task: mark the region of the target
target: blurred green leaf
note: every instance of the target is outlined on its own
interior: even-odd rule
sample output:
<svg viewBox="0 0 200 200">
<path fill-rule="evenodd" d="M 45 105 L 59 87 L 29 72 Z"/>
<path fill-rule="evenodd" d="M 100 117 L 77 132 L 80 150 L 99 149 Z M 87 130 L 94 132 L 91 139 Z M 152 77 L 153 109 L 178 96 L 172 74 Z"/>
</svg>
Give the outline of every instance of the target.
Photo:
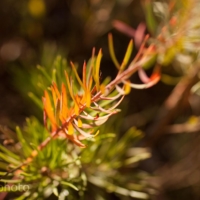
<svg viewBox="0 0 200 200">
<path fill-rule="evenodd" d="M 77 191 L 78 191 L 78 188 L 76 186 L 69 182 L 63 181 L 62 180 L 61 184 L 68 186 L 72 188 Z"/>
<path fill-rule="evenodd" d="M 149 30 L 152 35 L 155 35 L 156 30 L 157 26 L 157 23 L 155 18 L 154 15 L 152 7 L 152 1 L 150 0 L 145 0 L 143 4 L 143 6 L 145 14 L 146 21 L 148 30 Z"/>
</svg>

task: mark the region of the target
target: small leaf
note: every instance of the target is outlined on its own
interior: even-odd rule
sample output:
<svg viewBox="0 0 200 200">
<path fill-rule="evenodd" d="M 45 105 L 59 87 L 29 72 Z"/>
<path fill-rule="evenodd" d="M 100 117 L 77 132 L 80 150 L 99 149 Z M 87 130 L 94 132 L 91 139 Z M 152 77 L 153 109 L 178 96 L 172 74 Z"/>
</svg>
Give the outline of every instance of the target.
<svg viewBox="0 0 200 200">
<path fill-rule="evenodd" d="M 57 96 L 57 98 L 61 99 L 60 98 L 60 93 L 55 82 L 53 82 L 53 87 Z"/>
<path fill-rule="evenodd" d="M 93 82 L 93 80 L 92 75 L 89 79 L 88 86 L 88 90 L 91 90 Z"/>
<path fill-rule="evenodd" d="M 167 50 L 165 53 L 164 57 L 162 61 L 162 65 L 167 66 L 172 62 L 178 51 L 178 50 L 177 46 L 173 46 L 168 49 Z"/>
<path fill-rule="evenodd" d="M 116 68 L 120 69 L 120 65 L 115 55 L 113 41 L 112 34 L 109 34 L 108 37 L 109 50 L 111 58 L 113 62 L 116 67 Z"/>
<path fill-rule="evenodd" d="M 59 196 L 59 200 L 66 200 L 66 198 L 69 194 L 69 191 L 67 190 L 62 190 L 62 192 L 60 192 Z"/>
<path fill-rule="evenodd" d="M 84 89 L 84 86 L 77 72 L 76 68 L 73 63 L 74 62 L 70 62 L 71 65 L 74 73 L 78 82 L 79 82 L 80 86 Z"/>
<path fill-rule="evenodd" d="M 58 197 L 59 193 L 58 195 L 58 189 L 54 187 L 53 190 L 53 194 Z"/>
<path fill-rule="evenodd" d="M 77 191 L 79 190 L 76 186 L 71 183 L 65 181 L 61 181 L 61 184 L 68 186 L 72 188 Z"/>
<path fill-rule="evenodd" d="M 7 172 L 0 172 L 0 176 L 4 176 L 7 175 Z"/>
<path fill-rule="evenodd" d="M 78 127 L 80 127 L 81 128 L 83 124 L 80 118 L 78 118 Z"/>
<path fill-rule="evenodd" d="M 51 88 L 53 98 L 54 106 L 56 107 L 57 102 L 57 98 L 54 87 L 52 85 Z"/>
<path fill-rule="evenodd" d="M 86 71 L 86 62 L 84 62 L 83 67 L 82 74 L 83 78 L 82 76 L 83 84 L 83 88 L 87 89 L 85 88 L 87 88 L 87 84 Z"/>
<path fill-rule="evenodd" d="M 14 183 L 12 184 L 17 183 L 23 182 L 21 181 L 23 180 L 18 180 L 14 179 L 12 180 L 0 179 L 0 182 L 9 183 Z"/>
<path fill-rule="evenodd" d="M 43 109 L 42 102 L 41 101 L 34 93 L 30 92 L 29 91 L 28 95 L 36 104 L 36 106 L 37 104 L 39 108 Z"/>
<path fill-rule="evenodd" d="M 56 124 L 59 124 L 60 114 L 61 110 L 60 112 L 61 107 L 60 104 L 61 104 L 59 99 L 58 98 L 57 103 L 55 109 L 55 114 Z"/>
<path fill-rule="evenodd" d="M 93 135 L 87 133 L 81 129 L 79 128 L 75 125 L 74 125 L 76 130 L 82 135 L 86 138 L 91 137 L 93 137 Z"/>
<path fill-rule="evenodd" d="M 86 97 L 86 106 L 89 107 L 90 107 L 91 103 L 91 96 L 90 91 L 87 91 L 85 95 Z"/>
<path fill-rule="evenodd" d="M 32 150 L 29 146 L 28 142 L 24 139 L 23 135 L 19 127 L 17 125 L 16 130 L 17 136 L 21 144 L 22 144 L 23 150 L 26 156 L 31 155 L 29 154 L 33 151 Z"/>
<path fill-rule="evenodd" d="M 175 85 L 180 81 L 182 77 L 173 77 L 166 74 L 163 74 L 162 72 L 161 81 L 168 85 Z"/>
<path fill-rule="evenodd" d="M 61 99 L 61 116 L 65 119 L 67 117 L 68 113 L 68 102 L 66 88 L 64 84 L 62 84 L 62 88 Z"/>
<path fill-rule="evenodd" d="M 57 126 L 56 119 L 53 112 L 53 108 L 52 107 L 50 98 L 47 91 L 44 92 L 45 97 L 44 102 L 44 108 L 52 124 L 53 131 L 54 130 L 56 130 Z"/>
<path fill-rule="evenodd" d="M 147 26 L 149 31 L 153 34 L 155 34 L 156 26 L 157 28 L 157 23 L 154 16 L 152 7 L 152 3 L 151 0 L 145 0 L 144 3 L 144 8 L 146 20 Z"/>
<path fill-rule="evenodd" d="M 138 69 L 138 74 L 140 79 L 143 83 L 147 83 L 151 80 L 150 79 L 147 75 L 145 71 L 141 68 Z"/>
<path fill-rule="evenodd" d="M 124 57 L 123 61 L 120 67 L 120 69 L 122 72 L 128 63 L 133 49 L 133 41 L 132 39 L 129 43 L 128 48 L 127 46 L 127 50 Z"/>
<path fill-rule="evenodd" d="M 126 81 L 125 85 L 124 83 L 124 88 L 125 94 L 129 94 L 131 90 L 130 81 Z"/>
<path fill-rule="evenodd" d="M 75 113 L 78 117 L 79 113 L 79 107 L 77 103 L 75 101 L 74 104 L 75 102 L 74 109 Z"/>
<path fill-rule="evenodd" d="M 45 69 L 46 68 L 44 68 L 39 65 L 37 67 L 43 74 L 50 83 L 52 82 L 51 78 Z"/>
<path fill-rule="evenodd" d="M 71 122 L 69 122 L 68 127 L 68 134 L 71 135 L 74 133 L 74 128 Z"/>
<path fill-rule="evenodd" d="M 72 87 L 71 83 L 69 79 L 68 73 L 65 71 L 65 75 L 67 83 L 67 86 L 71 97 L 74 101 L 75 103 L 75 99 L 73 94 Z"/>
<path fill-rule="evenodd" d="M 97 57 L 95 67 L 94 78 L 96 85 L 97 90 L 99 90 L 99 84 L 100 86 L 99 81 L 100 77 L 99 79 L 100 64 L 102 56 L 102 50 L 100 49 L 98 54 Z"/>
<path fill-rule="evenodd" d="M 0 152 L 0 158 L 5 161 L 9 163 L 11 163 L 15 165 L 19 165 L 20 163 L 20 162 L 12 157 L 11 157 L 6 154 L 4 154 Z"/>
<path fill-rule="evenodd" d="M 19 160 L 19 156 L 18 156 L 6 148 L 0 144 L 0 150 L 7 154 L 8 156 L 12 157 L 17 160 Z"/>
</svg>

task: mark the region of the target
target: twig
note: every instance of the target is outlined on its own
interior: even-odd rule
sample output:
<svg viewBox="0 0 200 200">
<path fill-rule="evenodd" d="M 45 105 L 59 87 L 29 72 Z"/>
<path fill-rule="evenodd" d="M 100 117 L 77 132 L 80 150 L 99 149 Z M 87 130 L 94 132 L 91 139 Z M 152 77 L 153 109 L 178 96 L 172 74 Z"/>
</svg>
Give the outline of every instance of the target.
<svg viewBox="0 0 200 200">
<path fill-rule="evenodd" d="M 167 132 L 166 131 L 167 127 L 170 123 L 177 115 L 179 111 L 182 111 L 184 105 L 190 94 L 190 90 L 194 84 L 195 84 L 199 81 L 198 74 L 198 73 L 200 69 L 200 64 L 198 63 L 193 66 L 191 66 L 191 68 L 187 75 L 179 82 L 170 95 L 161 107 L 157 115 L 157 118 L 153 125 L 147 130 L 147 134 L 150 138 L 146 144 L 148 146 L 154 146 L 162 135 Z"/>
</svg>

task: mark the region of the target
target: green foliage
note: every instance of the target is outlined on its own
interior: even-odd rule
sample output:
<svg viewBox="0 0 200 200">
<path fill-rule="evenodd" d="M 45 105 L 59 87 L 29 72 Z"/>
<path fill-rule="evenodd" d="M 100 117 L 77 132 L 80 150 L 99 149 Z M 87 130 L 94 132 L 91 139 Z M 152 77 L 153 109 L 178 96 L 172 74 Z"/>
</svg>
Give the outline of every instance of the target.
<svg viewBox="0 0 200 200">
<path fill-rule="evenodd" d="M 1 182 L 24 185 L 29 186 L 29 190 L 25 192 L 19 197 L 16 199 L 36 199 L 43 199 L 48 197 L 53 194 L 61 198 L 65 194 L 70 199 L 78 198 L 89 199 L 85 193 L 85 190 L 90 191 L 95 186 L 98 192 L 98 188 L 103 188 L 105 192 L 101 194 L 97 192 L 94 198 L 96 199 L 100 196 L 105 197 L 106 192 L 114 192 L 122 196 L 130 196 L 135 198 L 144 199 L 148 197 L 146 193 L 144 193 L 146 186 L 143 176 L 148 177 L 140 171 L 130 176 L 129 171 L 137 166 L 137 163 L 141 160 L 148 158 L 150 154 L 147 150 L 139 148 L 132 148 L 134 143 L 141 139 L 142 133 L 134 128 L 130 128 L 122 137 L 119 137 L 119 133 L 106 133 L 106 126 L 100 129 L 104 129 L 104 133 L 95 137 L 92 141 L 87 141 L 88 148 L 81 150 L 65 140 L 61 139 L 52 140 L 46 148 L 39 152 L 37 156 L 29 165 L 22 167 L 21 170 L 15 171 L 14 175 L 8 174 Z M 16 131 L 18 135 L 20 147 L 16 144 L 14 153 L 1 145 L 0 148 L 2 152 L 0 155 L 2 161 L 7 162 L 11 170 L 16 168 L 26 158 L 35 150 L 37 151 L 37 147 L 48 135 L 48 133 L 44 127 L 44 126 L 39 123 L 36 118 L 27 119 L 27 124 L 22 131 L 17 127 Z M 6 173 L 1 172 L 1 176 L 6 175 Z M 7 189 L 2 187 L 0 190 Z M 7 170 L 6 166 L 3 170 Z"/>
<path fill-rule="evenodd" d="M 15 171 L 13 175 L 9 174 L 5 179 L 0 180 L 6 183 L 15 183 L 29 186 L 29 190 L 24 193 L 19 199 L 24 199 L 21 197 L 32 199 L 36 198 L 39 199 L 43 199 L 51 195 L 56 192 L 55 191 L 59 190 L 58 195 L 62 194 L 65 190 L 71 191 L 72 190 L 79 191 L 83 190 L 84 186 L 80 169 L 81 169 L 81 163 L 76 151 L 73 146 L 66 141 L 59 139 L 55 140 L 52 140 L 47 147 L 42 151 L 38 152 L 37 157 L 32 161 L 30 165 L 25 166 L 20 170 Z M 22 131 L 17 127 L 16 131 L 19 139 L 19 144 L 15 144 L 15 153 L 11 152 L 3 147 L 1 147 L 2 152 L 1 155 L 1 159 L 8 164 L 10 169 L 16 169 L 23 160 L 30 156 L 31 152 L 37 151 L 37 146 L 48 136 L 48 132 L 40 122 L 36 118 L 27 119 L 27 124 Z M 3 169 L 7 171 L 7 167 Z"/>
<path fill-rule="evenodd" d="M 142 137 L 142 133 L 133 128 L 129 130 L 119 139 L 119 133 L 106 133 L 106 126 L 104 129 L 105 134 L 101 134 L 91 141 L 88 141 L 88 148 L 81 151 L 65 140 L 60 139 L 52 140 L 46 148 L 39 152 L 36 158 L 28 165 L 23 167 L 22 170 L 15 172 L 14 179 L 10 175 L 5 179 L 1 179 L 1 182 L 25 185 L 29 185 L 30 189 L 23 194 L 19 199 L 27 198 L 30 199 L 44 199 L 53 194 L 61 197 L 65 192 L 70 200 L 76 197 L 85 199 L 83 191 L 90 191 L 91 186 L 87 188 L 88 182 L 98 187 L 103 187 L 105 191 L 112 192 L 122 195 L 135 197 L 134 195 L 142 199 L 146 199 L 147 197 L 146 193 L 138 192 L 145 190 L 145 185 L 139 184 L 141 179 L 142 179 L 138 172 L 136 177 L 130 177 L 129 173 L 125 172 L 121 173 L 120 170 L 127 168 L 130 169 L 135 167 L 138 161 L 150 157 L 149 153 L 143 150 L 138 152 L 131 148 L 135 140 L 135 142 Z M 1 146 L 2 153 L 1 155 L 1 159 L 9 164 L 10 169 L 14 169 L 23 161 L 22 158 L 27 158 L 45 138 L 48 134 L 43 125 L 38 122 L 36 118 L 27 119 L 27 124 L 24 128 L 23 134 L 19 128 L 17 128 L 18 137 L 22 148 L 20 148 L 16 145 L 15 153 L 11 152 L 6 148 Z M 75 194 L 77 190 L 79 195 Z M 97 197 L 101 194 L 97 193 Z M 0 174 L 5 176 L 5 173 Z M 106 193 L 100 195 L 104 196 Z M 127 187 L 124 185 L 130 185 Z M 117 179 L 121 177 L 122 179 Z"/>
<path fill-rule="evenodd" d="M 152 4 L 151 0 L 145 0 L 143 4 L 145 14 L 147 26 L 150 33 L 154 35 L 156 32 L 157 26 L 158 26 L 156 21 L 155 16 L 153 12 Z"/>
<path fill-rule="evenodd" d="M 137 154 L 137 148 L 131 148 L 135 142 L 141 139 L 142 133 L 134 128 L 130 128 L 122 137 L 119 137 L 119 134 L 113 133 L 102 134 L 95 138 L 95 142 L 89 148 L 84 150 L 81 154 L 81 160 L 85 169 L 88 179 L 89 183 L 91 183 L 93 188 L 95 185 L 96 187 L 95 199 L 98 199 L 100 195 L 102 199 L 106 198 L 106 193 L 101 194 L 101 191 L 98 192 L 98 188 L 101 188 L 105 191 L 109 192 L 113 192 L 120 196 L 123 200 L 123 197 L 132 197 L 140 199 L 147 199 L 148 195 L 144 192 L 146 188 L 146 184 L 143 178 L 143 183 L 141 182 L 142 178 L 142 172 L 136 172 L 131 175 L 128 173 L 136 167 L 138 162 L 149 157 L 150 153 L 144 149 L 140 149 Z M 146 178 L 149 175 L 145 175 Z"/>
<path fill-rule="evenodd" d="M 38 107 L 42 110 L 43 108 L 41 99 L 43 95 L 45 89 L 51 86 L 52 82 L 54 82 L 59 85 L 61 86 L 61 81 L 64 80 L 64 70 L 66 70 L 70 75 L 70 76 L 74 77 L 74 74 L 71 74 L 70 66 L 68 64 L 66 60 L 59 55 L 53 60 L 53 64 L 49 64 L 49 63 L 43 67 L 39 65 L 38 64 L 36 68 L 27 69 L 23 68 L 18 68 L 14 69 L 13 73 L 15 77 L 15 83 L 23 95 L 23 96 L 27 97 L 27 95 L 36 103 L 37 107 Z M 43 54 L 46 55 L 45 51 Z M 48 50 L 43 50 L 46 51 Z M 25 82 L 26 84 L 23 83 Z"/>
</svg>

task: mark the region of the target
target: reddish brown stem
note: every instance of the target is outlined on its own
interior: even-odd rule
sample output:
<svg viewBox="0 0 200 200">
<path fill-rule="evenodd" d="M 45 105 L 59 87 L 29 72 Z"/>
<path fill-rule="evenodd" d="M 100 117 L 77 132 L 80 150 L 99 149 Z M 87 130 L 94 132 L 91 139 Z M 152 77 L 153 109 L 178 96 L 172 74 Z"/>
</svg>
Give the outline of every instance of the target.
<svg viewBox="0 0 200 200">
<path fill-rule="evenodd" d="M 159 112 L 158 112 L 156 121 L 154 123 L 150 128 L 147 135 L 151 138 L 147 141 L 147 146 L 154 146 L 159 139 L 166 131 L 167 127 L 170 123 L 177 115 L 183 108 L 184 105 L 190 94 L 190 91 L 193 85 L 197 83 L 199 81 L 198 74 L 200 67 L 198 63 L 196 66 L 191 67 L 190 71 L 186 77 L 183 77 L 181 81 L 179 82 L 170 95 L 161 107 Z"/>
</svg>

